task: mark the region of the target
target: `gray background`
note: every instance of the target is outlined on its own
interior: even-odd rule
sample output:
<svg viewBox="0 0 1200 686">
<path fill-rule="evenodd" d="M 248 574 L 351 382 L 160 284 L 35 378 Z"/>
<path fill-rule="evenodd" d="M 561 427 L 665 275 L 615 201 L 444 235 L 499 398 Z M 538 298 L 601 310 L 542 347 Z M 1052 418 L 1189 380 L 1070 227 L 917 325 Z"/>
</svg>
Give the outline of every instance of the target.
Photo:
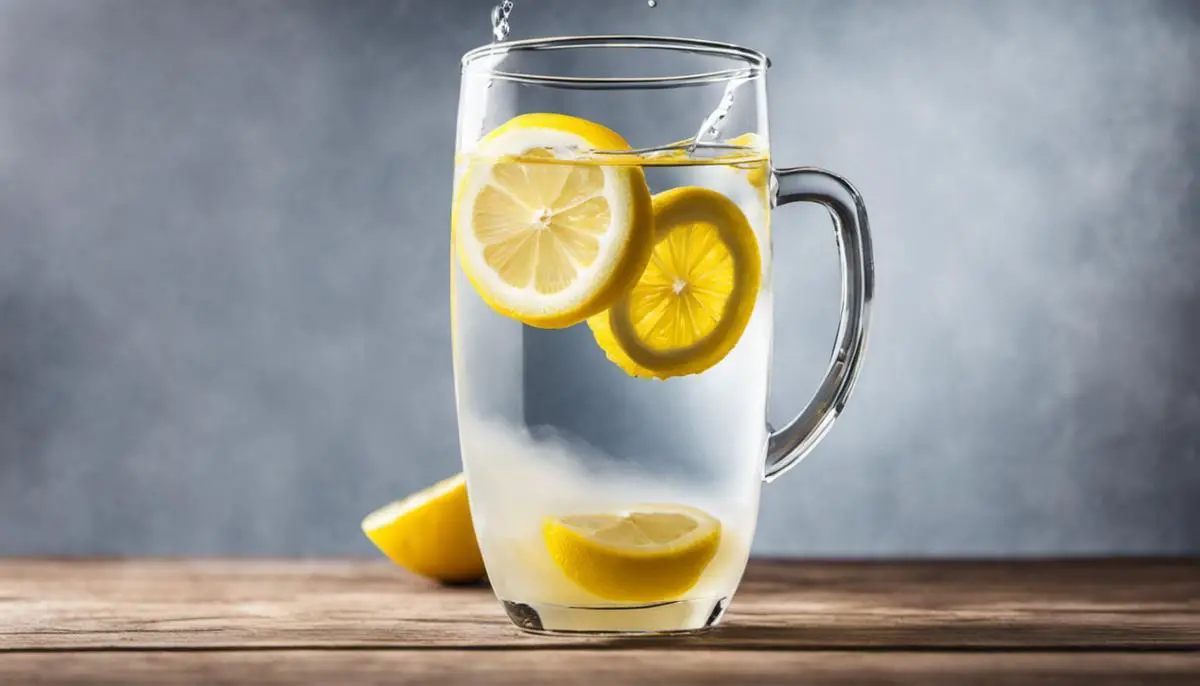
<svg viewBox="0 0 1200 686">
<path fill-rule="evenodd" d="M 371 554 L 356 525 L 365 511 L 458 470 L 448 330 L 448 221 L 459 54 L 488 38 L 487 1 L 0 0 L 0 553 Z M 577 3 L 523 0 L 513 13 L 514 37 L 572 33 L 628 32 L 700 36 L 749 44 L 771 54 L 772 143 L 780 162 L 831 167 L 853 178 L 869 202 L 876 236 L 879 298 L 867 367 L 847 413 L 812 457 L 765 491 L 757 552 L 826 555 L 1200 552 L 1200 191 L 1200 9 L 1183 2 L 731 2 L 667 0 Z M 789 208 L 778 216 L 775 419 L 805 401 L 829 351 L 837 280 L 827 221 L 817 210 Z"/>
</svg>

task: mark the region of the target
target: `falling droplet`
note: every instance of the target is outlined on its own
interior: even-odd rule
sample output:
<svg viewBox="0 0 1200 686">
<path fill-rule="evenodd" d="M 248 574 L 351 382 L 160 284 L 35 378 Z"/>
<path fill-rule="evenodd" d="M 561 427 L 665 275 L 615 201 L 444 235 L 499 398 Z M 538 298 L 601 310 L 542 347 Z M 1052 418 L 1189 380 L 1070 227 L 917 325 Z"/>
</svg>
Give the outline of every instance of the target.
<svg viewBox="0 0 1200 686">
<path fill-rule="evenodd" d="M 653 8 L 657 7 L 657 0 L 647 0 L 647 4 L 649 8 Z"/>
</svg>

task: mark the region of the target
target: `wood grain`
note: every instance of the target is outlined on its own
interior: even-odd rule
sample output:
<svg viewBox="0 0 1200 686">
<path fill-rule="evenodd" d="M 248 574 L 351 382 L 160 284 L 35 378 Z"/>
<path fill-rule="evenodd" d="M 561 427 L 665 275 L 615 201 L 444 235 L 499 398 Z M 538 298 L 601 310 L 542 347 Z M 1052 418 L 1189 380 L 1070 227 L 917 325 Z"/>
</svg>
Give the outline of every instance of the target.
<svg viewBox="0 0 1200 686">
<path fill-rule="evenodd" d="M 834 563 L 755 561 L 721 628 L 703 637 L 643 642 L 542 638 L 521 634 L 510 625 L 487 588 L 440 588 L 412 578 L 384 563 L 358 561 L 184 560 L 0 560 L 0 651 L 297 648 L 475 649 L 552 647 L 561 650 L 645 647 L 688 651 L 778 649 L 1115 648 L 1200 649 L 1200 560 L 1181 559 L 990 562 Z"/>
<path fill-rule="evenodd" d="M 0 654 L 0 683 L 10 686 L 21 684 L 259 684 L 263 685 L 371 683 L 404 684 L 559 684 L 568 683 L 623 684 L 806 684 L 810 686 L 919 683 L 923 686 L 986 686 L 996 684 L 1167 684 L 1194 685 L 1200 672 L 1200 654 L 1176 653 L 1033 653 L 863 652 L 695 651 L 684 653 L 660 649 L 624 651 L 617 660 L 612 650 L 573 650 L 539 649 L 528 650 L 374 650 L 328 651 L 303 650 L 152 652 L 31 653 Z"/>
</svg>

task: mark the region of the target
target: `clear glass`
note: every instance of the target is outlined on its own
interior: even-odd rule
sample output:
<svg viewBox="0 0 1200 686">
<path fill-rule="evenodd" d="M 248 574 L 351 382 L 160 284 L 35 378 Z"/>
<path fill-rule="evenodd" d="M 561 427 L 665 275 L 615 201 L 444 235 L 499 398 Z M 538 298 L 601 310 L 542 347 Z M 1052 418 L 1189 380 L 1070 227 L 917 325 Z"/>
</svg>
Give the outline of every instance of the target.
<svg viewBox="0 0 1200 686">
<path fill-rule="evenodd" d="M 527 177 L 563 178 L 572 171 L 613 182 L 638 174 L 653 195 L 690 187 L 714 191 L 732 202 L 749 228 L 739 256 L 758 250 L 756 289 L 742 294 L 751 310 L 733 347 L 695 364 L 695 350 L 684 351 L 685 365 L 659 379 L 633 375 L 600 344 L 594 318 L 605 316 L 618 340 L 631 334 L 621 300 L 590 320 L 559 328 L 531 325 L 501 312 L 467 275 L 459 237 L 452 263 L 453 348 L 460 440 L 472 514 L 491 584 L 515 624 L 526 630 L 553 633 L 672 633 L 702 630 L 715 624 L 734 595 L 747 561 L 756 522 L 761 484 L 792 465 L 815 445 L 847 400 L 861 356 L 872 289 L 870 246 L 862 200 L 842 178 L 814 169 L 771 170 L 765 83 L 768 60 L 759 52 L 731 45 L 682 39 L 608 36 L 527 40 L 481 47 L 464 56 L 456 157 L 455 203 L 477 192 L 475 168 L 494 174 L 498 164 Z M 772 337 L 771 206 L 800 199 L 830 207 L 843 264 L 842 317 L 828 374 L 810 405 L 777 433 L 766 422 Z M 688 579 L 657 595 L 621 589 L 654 589 L 653 579 L 667 573 L 662 566 L 595 566 L 608 575 L 625 568 L 628 578 L 604 579 L 605 586 L 582 582 L 573 564 L 588 565 L 591 558 L 565 562 L 546 524 L 564 518 L 679 510 L 703 512 L 718 525 L 714 545 L 681 574 Z M 528 113 L 560 113 L 599 123 L 621 134 L 632 150 L 552 149 L 547 154 L 498 157 L 480 142 L 511 118 Z M 648 363 L 655 352 L 629 350 L 634 363 Z M 659 214 L 655 241 L 665 240 Z M 691 286 L 676 278 L 675 293 Z"/>
</svg>

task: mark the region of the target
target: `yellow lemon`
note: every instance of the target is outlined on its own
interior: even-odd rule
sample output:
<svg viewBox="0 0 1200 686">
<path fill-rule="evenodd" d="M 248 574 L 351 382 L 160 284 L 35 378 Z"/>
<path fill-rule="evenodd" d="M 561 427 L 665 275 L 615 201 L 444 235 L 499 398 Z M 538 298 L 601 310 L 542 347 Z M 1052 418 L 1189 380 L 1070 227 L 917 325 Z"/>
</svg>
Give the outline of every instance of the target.
<svg viewBox="0 0 1200 686">
<path fill-rule="evenodd" d="M 631 602 L 657 602 L 677 598 L 693 587 L 716 554 L 721 541 L 721 525 L 717 519 L 699 509 L 680 505 L 643 505 L 624 513 L 576 515 L 545 518 L 542 533 L 552 560 L 565 575 L 584 590 L 607 600 Z"/>
<path fill-rule="evenodd" d="M 744 172 L 750 184 L 761 193 L 765 194 L 767 190 L 770 170 L 769 162 L 766 158 L 766 143 L 762 136 L 754 133 L 746 133 L 726 141 L 726 143 L 746 148 L 754 159 L 746 162 L 737 164 L 736 168 Z M 762 152 L 762 156 L 754 155 L 758 152 Z"/>
<path fill-rule="evenodd" d="M 636 281 L 647 263 L 653 236 L 650 196 L 643 171 L 635 166 L 605 165 L 578 153 L 597 150 L 629 150 L 629 144 L 616 133 L 594 122 L 560 114 L 528 114 L 514 118 L 485 137 L 476 148 L 464 156 L 467 167 L 460 181 L 451 217 L 456 251 L 465 273 L 482 298 L 496 311 L 535 327 L 566 328 L 606 309 Z"/>
<path fill-rule="evenodd" d="M 483 579 L 485 571 L 471 519 L 464 476 L 459 474 L 403 499 L 380 508 L 365 517 L 361 525 L 364 532 L 372 542 L 396 564 L 416 574 L 447 583 L 466 583 Z"/>
<path fill-rule="evenodd" d="M 587 320 L 596 340 L 610 359 L 632 376 L 665 378 L 703 372 L 721 361 L 738 342 L 752 314 L 761 281 L 761 262 L 756 235 L 738 206 L 719 192 L 697 187 L 681 187 L 653 196 L 656 241 L 647 267 L 636 284 L 608 310 Z"/>
</svg>

